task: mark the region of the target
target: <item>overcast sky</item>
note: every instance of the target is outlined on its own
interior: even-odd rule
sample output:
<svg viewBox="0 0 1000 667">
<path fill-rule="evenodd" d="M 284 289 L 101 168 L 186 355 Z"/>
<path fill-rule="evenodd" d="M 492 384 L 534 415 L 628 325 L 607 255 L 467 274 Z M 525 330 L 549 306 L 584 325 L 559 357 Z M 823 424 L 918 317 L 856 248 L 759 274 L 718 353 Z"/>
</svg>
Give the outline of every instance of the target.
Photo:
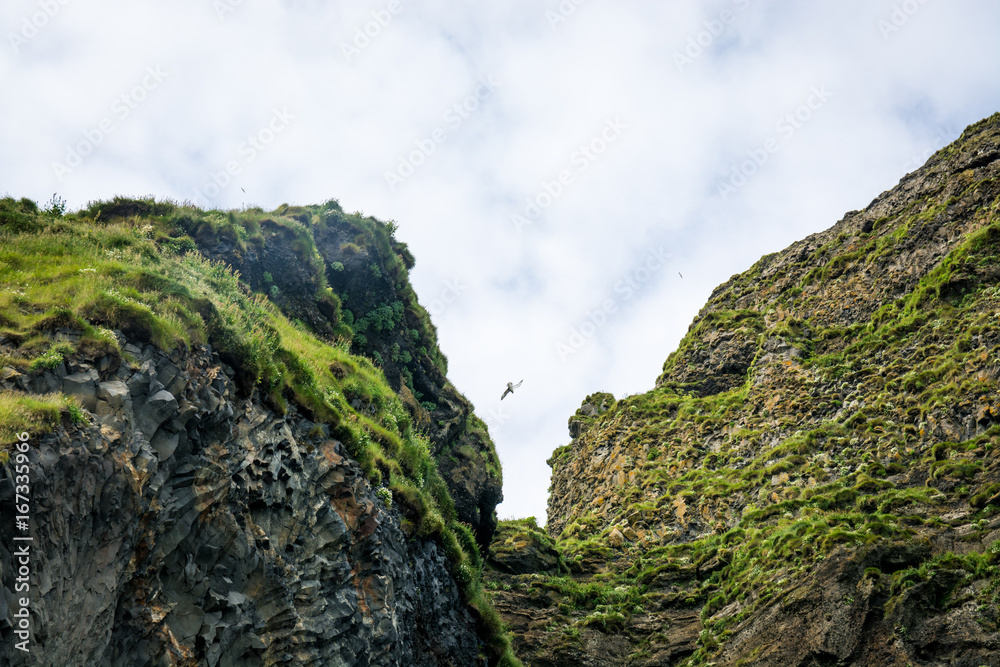
<svg viewBox="0 0 1000 667">
<path fill-rule="evenodd" d="M 438 327 L 453 381 L 488 423 L 505 467 L 503 518 L 545 515 L 550 453 L 569 441 L 566 421 L 587 394 L 603 390 L 622 396 L 647 390 L 714 287 L 771 252 L 835 223 L 848 210 L 862 208 L 970 124 L 1000 109 L 1000 3 L 985 0 L 809 1 L 506 0 L 502 2 L 258 0 L 4 0 L 0 8 L 0 192 L 45 203 L 55 191 L 74 209 L 113 195 L 151 195 L 220 208 L 318 203 L 336 197 L 345 209 L 395 221 L 418 261 L 410 279 Z M 523 387 L 499 403 L 506 382 L 524 379 Z"/>
</svg>

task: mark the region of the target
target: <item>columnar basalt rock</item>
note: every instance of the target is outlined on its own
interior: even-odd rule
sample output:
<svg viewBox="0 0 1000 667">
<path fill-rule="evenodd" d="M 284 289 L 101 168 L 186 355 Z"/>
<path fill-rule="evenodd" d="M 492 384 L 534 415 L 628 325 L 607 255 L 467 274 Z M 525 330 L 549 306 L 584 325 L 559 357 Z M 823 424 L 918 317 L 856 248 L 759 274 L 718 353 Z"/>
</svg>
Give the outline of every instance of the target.
<svg viewBox="0 0 1000 667">
<path fill-rule="evenodd" d="M 167 355 L 150 346 L 127 345 L 135 360 L 77 359 L 32 378 L 19 373 L 3 380 L 7 389 L 62 387 L 91 411 L 91 425 L 67 424 L 31 443 L 32 639 L 30 654 L 15 650 L 12 641 L 0 645 L 0 663 L 12 665 L 374 665 L 485 665 L 474 619 L 464 605 L 448 560 L 434 540 L 411 539 L 401 530 L 398 509 L 389 509 L 339 442 L 293 410 L 278 418 L 253 397 L 239 395 L 230 370 L 207 346 Z M 4 594 L 0 622 L 9 625 L 13 586 L 12 541 L 0 539 L 0 569 Z M 0 500 L 9 508 L 10 479 L 0 481 Z M 11 522 L 5 510 L 3 534 Z"/>
<path fill-rule="evenodd" d="M 385 223 L 358 216 L 346 216 L 336 204 L 328 204 L 319 216 L 303 207 L 282 207 L 278 210 L 309 230 L 298 232 L 267 217 L 259 223 L 263 241 L 245 246 L 204 231 L 194 236 L 202 255 L 231 266 L 252 289 L 267 293 L 288 317 L 302 321 L 320 336 L 336 338 L 343 316 L 356 330 L 352 350 L 375 359 L 385 375 L 386 380 L 402 399 L 418 429 L 428 435 L 441 472 L 453 497 L 459 520 L 471 526 L 482 549 L 488 545 L 496 526 L 495 508 L 503 499 L 500 463 L 485 425 L 475 416 L 470 402 L 447 380 L 445 357 L 437 347 L 436 334 L 425 310 L 418 303 L 406 273 L 414 261 L 406 246 L 395 239 Z M 324 280 L 330 284 L 330 294 L 319 289 Z M 311 237 L 307 244 L 300 237 L 306 233 Z"/>
</svg>

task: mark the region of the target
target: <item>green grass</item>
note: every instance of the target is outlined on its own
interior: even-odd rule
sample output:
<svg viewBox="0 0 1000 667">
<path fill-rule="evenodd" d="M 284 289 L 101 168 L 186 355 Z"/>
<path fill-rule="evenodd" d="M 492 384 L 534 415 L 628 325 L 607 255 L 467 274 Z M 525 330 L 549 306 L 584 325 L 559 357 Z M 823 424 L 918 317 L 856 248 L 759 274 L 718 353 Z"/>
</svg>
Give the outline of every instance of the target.
<svg viewBox="0 0 1000 667">
<path fill-rule="evenodd" d="M 311 227 L 340 207 L 284 207 L 270 214 L 257 210 L 239 212 L 201 211 L 163 201 L 118 199 L 93 204 L 77 214 L 61 215 L 41 213 L 27 200 L 0 199 L 0 329 L 17 347 L 2 363 L 28 373 L 46 372 L 81 353 L 106 352 L 126 356 L 111 330 L 119 329 L 130 343 L 149 343 L 166 352 L 208 343 L 236 372 L 237 385 L 245 393 L 257 392 L 280 414 L 292 403 L 346 445 L 374 486 L 388 486 L 411 535 L 439 540 L 445 547 L 469 607 L 480 616 L 493 657 L 515 666 L 503 628 L 482 592 L 482 563 L 472 534 L 456 520 L 454 506 L 425 436 L 417 431 L 406 408 L 371 359 L 352 353 L 351 328 L 342 325 L 337 340 L 322 340 L 300 323 L 292 322 L 266 294 L 253 292 L 228 265 L 207 259 L 194 249 L 203 243 L 227 240 L 239 251 L 263 248 L 269 242 L 287 243 L 317 277 L 318 299 L 327 299 L 337 310 L 340 301 L 329 293 Z M 40 397 L 0 391 L 0 457 L 5 460 L 18 432 L 40 434 L 52 429 L 64 415 L 72 421 L 86 420 L 79 406 L 58 395 Z M 387 266 L 403 280 L 407 267 L 405 244 L 393 245 L 384 223 L 360 218 L 358 224 L 371 233 L 367 240 L 385 246 L 395 259 Z M 79 343 L 54 342 L 57 329 L 72 329 L 82 334 Z M 395 327 L 402 304 L 386 315 Z M 490 460 L 494 474 L 499 476 L 499 460 Z M 436 339 L 423 336 L 436 350 Z"/>
<path fill-rule="evenodd" d="M 13 444 L 17 442 L 19 434 L 26 433 L 32 438 L 50 432 L 60 423 L 61 417 L 64 413 L 77 421 L 81 418 L 79 406 L 71 399 L 60 394 L 34 395 L 27 395 L 17 392 L 0 390 L 0 464 L 7 462 Z"/>
</svg>

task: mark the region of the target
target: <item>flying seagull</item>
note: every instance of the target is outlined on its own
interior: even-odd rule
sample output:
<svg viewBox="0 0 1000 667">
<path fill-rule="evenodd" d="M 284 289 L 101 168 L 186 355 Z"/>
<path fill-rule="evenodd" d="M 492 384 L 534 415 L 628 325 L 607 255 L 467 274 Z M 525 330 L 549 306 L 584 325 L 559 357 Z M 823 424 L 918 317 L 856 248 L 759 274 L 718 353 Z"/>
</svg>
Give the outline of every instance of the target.
<svg viewBox="0 0 1000 667">
<path fill-rule="evenodd" d="M 678 271 L 678 275 L 683 279 L 683 275 L 679 272 Z"/>
<path fill-rule="evenodd" d="M 523 382 L 523 379 L 516 384 L 516 385 L 511 382 L 507 382 L 507 387 L 502 396 L 500 397 L 502 401 L 508 394 L 512 394 L 515 388 L 520 387 Z"/>
</svg>

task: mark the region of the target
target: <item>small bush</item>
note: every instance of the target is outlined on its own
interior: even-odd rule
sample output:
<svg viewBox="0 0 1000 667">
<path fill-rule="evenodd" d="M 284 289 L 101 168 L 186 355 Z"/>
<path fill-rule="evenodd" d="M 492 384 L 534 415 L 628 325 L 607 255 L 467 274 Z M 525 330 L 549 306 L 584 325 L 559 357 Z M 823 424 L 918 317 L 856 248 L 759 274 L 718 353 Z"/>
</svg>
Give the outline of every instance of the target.
<svg viewBox="0 0 1000 667">
<path fill-rule="evenodd" d="M 53 370 L 63 363 L 65 357 L 74 351 L 72 345 L 62 342 L 54 345 L 46 352 L 32 361 L 29 366 L 29 370 L 33 372 L 41 370 Z"/>
</svg>

